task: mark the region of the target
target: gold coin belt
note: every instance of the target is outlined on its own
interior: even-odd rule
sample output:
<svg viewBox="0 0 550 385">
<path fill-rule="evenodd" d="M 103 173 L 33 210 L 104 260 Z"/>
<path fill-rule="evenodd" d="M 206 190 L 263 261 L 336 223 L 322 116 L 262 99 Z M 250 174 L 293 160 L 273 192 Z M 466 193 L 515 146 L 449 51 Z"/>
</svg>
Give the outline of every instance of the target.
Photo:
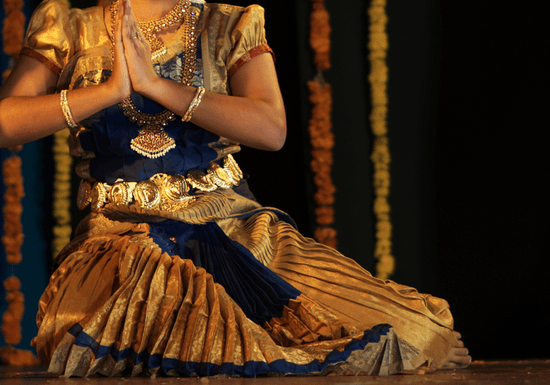
<svg viewBox="0 0 550 385">
<path fill-rule="evenodd" d="M 123 205 L 134 205 L 146 209 L 155 209 L 169 211 L 183 209 L 195 200 L 195 191 L 210 192 L 219 189 L 227 189 L 239 184 L 244 175 L 232 155 L 227 155 L 223 160 L 223 167 L 215 162 L 210 162 L 206 173 L 196 169 L 190 170 L 186 177 L 182 175 L 170 175 L 159 173 L 146 180 L 139 182 L 126 182 L 118 179 L 112 186 L 102 182 L 93 182 L 86 180 L 82 180 L 79 189 L 77 203 L 80 210 L 84 210 L 90 204 L 93 212 L 99 212 L 106 204 Z"/>
</svg>

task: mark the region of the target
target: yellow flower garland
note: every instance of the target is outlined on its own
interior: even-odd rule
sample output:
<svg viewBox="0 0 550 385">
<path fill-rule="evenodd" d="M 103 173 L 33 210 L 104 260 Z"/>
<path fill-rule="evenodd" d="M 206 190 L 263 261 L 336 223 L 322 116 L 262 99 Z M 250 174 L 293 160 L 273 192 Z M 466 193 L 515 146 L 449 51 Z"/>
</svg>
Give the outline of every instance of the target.
<svg viewBox="0 0 550 385">
<path fill-rule="evenodd" d="M 311 145 L 311 167 L 314 174 L 314 183 L 316 187 L 314 198 L 317 206 L 315 213 L 317 226 L 314 236 L 318 242 L 337 248 L 337 232 L 332 226 L 334 222 L 334 196 L 336 189 L 332 183 L 331 172 L 333 160 L 332 149 L 334 145 L 334 137 L 332 131 L 331 113 L 332 109 L 332 90 L 330 84 L 326 83 L 322 76 L 322 72 L 330 68 L 330 17 L 325 7 L 324 0 L 312 0 L 312 10 L 310 18 L 310 45 L 314 52 L 314 63 L 319 73 L 314 80 L 308 82 L 309 99 L 312 104 L 311 117 L 309 121 L 309 130 Z"/>
<path fill-rule="evenodd" d="M 53 215 L 55 223 L 53 227 L 53 232 L 52 251 L 54 256 L 58 254 L 64 246 L 69 243 L 72 231 L 71 222 L 71 178 L 72 158 L 69 151 L 68 139 L 69 135 L 67 128 L 54 134 L 54 142 L 52 150 L 54 158 L 54 168 Z"/>
<path fill-rule="evenodd" d="M 68 141 L 70 134 L 68 129 L 56 132 L 53 137 L 54 142 L 52 147 L 52 151 L 54 160 L 53 207 L 53 217 L 55 222 L 52 232 L 53 236 L 52 245 L 52 255 L 55 256 L 70 242 L 72 232 L 71 219 L 71 177 L 72 159 L 70 152 Z M 62 0 L 68 7 L 72 6 L 68 0 Z"/>
<path fill-rule="evenodd" d="M 377 278 L 388 279 L 395 270 L 395 260 L 392 254 L 392 225 L 390 215 L 391 210 L 388 200 L 390 192 L 390 167 L 391 159 L 387 134 L 388 97 L 387 93 L 388 71 L 386 60 L 388 48 L 388 36 L 386 32 L 386 26 L 388 19 L 386 13 L 386 0 L 372 0 L 368 13 L 370 19 L 369 34 L 369 58 L 371 69 L 369 80 L 371 87 L 372 109 L 370 117 L 372 131 L 375 139 L 371 158 L 374 165 L 374 176 L 373 180 L 375 191 L 374 207 L 373 209 L 376 216 L 376 240 L 374 254 L 377 259 L 376 272 Z"/>
</svg>

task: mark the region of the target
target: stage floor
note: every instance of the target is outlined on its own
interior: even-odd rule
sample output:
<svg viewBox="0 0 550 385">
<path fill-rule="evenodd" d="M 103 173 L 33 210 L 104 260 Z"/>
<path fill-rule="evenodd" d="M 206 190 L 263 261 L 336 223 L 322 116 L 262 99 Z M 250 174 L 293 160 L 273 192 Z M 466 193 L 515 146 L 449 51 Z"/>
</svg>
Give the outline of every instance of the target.
<svg viewBox="0 0 550 385">
<path fill-rule="evenodd" d="M 396 375 L 388 377 L 374 377 L 370 376 L 356 377 L 293 377 L 249 378 L 170 378 L 163 377 L 155 380 L 144 377 L 137 377 L 133 378 L 123 377 L 107 378 L 103 377 L 83 378 L 59 378 L 47 373 L 44 367 L 23 368 L 0 366 L 0 382 L 11 385 L 28 384 L 84 384 L 88 385 L 101 384 L 130 384 L 171 385 L 175 384 L 186 385 L 190 384 L 205 385 L 270 385 L 274 384 L 297 385 L 336 385 L 359 384 L 478 384 L 484 385 L 531 384 L 550 384 L 550 360 L 537 360 L 533 361 L 494 361 L 489 362 L 475 361 L 468 369 L 453 371 L 440 371 L 423 375 Z"/>
</svg>

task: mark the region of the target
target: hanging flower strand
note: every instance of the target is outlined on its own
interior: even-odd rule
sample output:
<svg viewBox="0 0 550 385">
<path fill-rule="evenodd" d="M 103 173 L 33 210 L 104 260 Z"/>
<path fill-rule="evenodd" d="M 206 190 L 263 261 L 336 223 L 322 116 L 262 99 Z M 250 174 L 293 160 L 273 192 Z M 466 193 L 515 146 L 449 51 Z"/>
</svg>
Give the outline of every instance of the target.
<svg viewBox="0 0 550 385">
<path fill-rule="evenodd" d="M 309 121 L 309 130 L 311 145 L 311 167 L 314 174 L 314 183 L 316 187 L 314 198 L 316 205 L 315 213 L 317 226 L 314 236 L 319 242 L 335 248 L 337 247 L 337 231 L 333 228 L 334 220 L 334 196 L 336 189 L 332 181 L 331 174 L 333 159 L 334 136 L 332 132 L 331 116 L 332 112 L 332 90 L 330 85 L 324 81 L 322 73 L 331 67 L 330 58 L 330 17 L 325 7 L 324 0 L 312 0 L 312 9 L 310 17 L 310 45 L 314 53 L 314 63 L 318 72 L 314 80 L 308 82 L 309 98 L 312 105 L 311 117 Z"/>
<path fill-rule="evenodd" d="M 2 169 L 3 179 L 5 184 L 4 205 L 2 209 L 4 222 L 4 232 L 2 239 L 8 264 L 15 266 L 22 261 L 21 247 L 24 239 L 21 217 L 23 209 L 21 202 L 24 195 L 21 158 L 14 153 L 21 150 L 23 146 L 17 146 L 9 150 L 13 153 L 3 162 Z M 2 282 L 6 292 L 7 308 L 3 315 L 0 330 L 7 346 L 0 347 L 0 362 L 15 366 L 32 365 L 37 365 L 38 361 L 30 351 L 13 348 L 21 342 L 22 334 L 21 322 L 24 314 L 24 296 L 21 290 L 21 281 L 13 275 Z M 21 10 L 23 6 L 23 0 L 4 0 L 5 17 L 2 32 L 4 52 L 12 58 L 9 64 L 13 65 L 15 58 L 20 51 L 24 32 L 25 17 Z M 3 80 L 9 75 L 12 68 L 8 68 L 2 75 Z"/>
<path fill-rule="evenodd" d="M 386 32 L 386 27 L 388 19 L 386 13 L 386 0 L 372 0 L 368 13 L 370 19 L 369 34 L 369 58 L 371 70 L 369 77 L 371 88 L 372 110 L 370 117 L 371 126 L 374 139 L 373 151 L 371 157 L 374 167 L 374 175 L 373 180 L 375 196 L 373 209 L 376 217 L 376 238 L 374 255 L 378 261 L 376 267 L 376 274 L 379 278 L 388 279 L 395 270 L 395 260 L 392 254 L 392 226 L 388 199 L 390 192 L 390 167 L 391 159 L 387 134 L 388 95 L 387 96 L 388 68 L 386 61 L 388 48 L 388 36 Z"/>
<path fill-rule="evenodd" d="M 54 134 L 54 141 L 52 149 L 54 160 L 54 165 L 53 206 L 53 215 L 55 223 L 53 227 L 53 233 L 52 252 L 54 256 L 58 254 L 64 246 L 69 243 L 72 231 L 71 222 L 71 176 L 72 158 L 70 154 L 68 142 L 69 132 L 65 129 Z"/>
<path fill-rule="evenodd" d="M 23 208 L 21 201 L 24 196 L 23 181 L 21 167 L 22 163 L 20 157 L 16 155 L 12 155 L 4 161 L 2 167 L 2 171 L 5 187 L 3 214 L 4 222 L 4 233 L 2 240 L 5 249 L 6 259 L 9 264 L 16 265 L 22 261 L 21 248 L 23 243 L 24 237 L 21 219 Z"/>
<path fill-rule="evenodd" d="M 3 162 L 2 171 L 5 187 L 3 214 L 4 222 L 4 234 L 2 238 L 7 262 L 13 266 L 17 265 L 22 261 L 21 248 L 24 238 L 21 217 L 23 209 L 21 202 L 24 195 L 21 165 L 21 158 L 14 154 L 9 157 Z M 21 281 L 13 275 L 2 282 L 6 292 L 6 298 L 8 306 L 2 317 L 2 323 L 0 328 L 4 341 L 8 345 L 0 348 L 0 362 L 16 366 L 25 366 L 39 364 L 36 358 L 30 351 L 13 348 L 21 342 L 22 334 L 21 322 L 24 314 L 24 296 L 21 290 Z"/>
</svg>

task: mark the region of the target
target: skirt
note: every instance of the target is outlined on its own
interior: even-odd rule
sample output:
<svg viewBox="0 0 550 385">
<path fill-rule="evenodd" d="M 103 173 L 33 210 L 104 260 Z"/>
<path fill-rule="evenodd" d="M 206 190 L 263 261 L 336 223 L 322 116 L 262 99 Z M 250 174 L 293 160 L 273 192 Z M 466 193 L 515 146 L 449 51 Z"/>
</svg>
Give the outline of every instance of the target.
<svg viewBox="0 0 550 385">
<path fill-rule="evenodd" d="M 225 376 L 358 374 L 379 375 L 434 369 L 443 364 L 450 349 L 457 342 L 453 332 L 453 320 L 446 301 L 393 282 L 377 279 L 355 262 L 336 251 L 301 235 L 288 215 L 278 210 L 265 207 L 230 190 L 200 194 L 194 204 L 179 212 L 155 211 L 134 207 L 106 206 L 101 212 L 91 214 L 77 227 L 74 240 L 55 258 L 56 268 L 40 300 L 37 320 L 39 331 L 33 342 L 41 361 L 49 364 L 49 371 L 66 376 L 114 375 Z"/>
</svg>

